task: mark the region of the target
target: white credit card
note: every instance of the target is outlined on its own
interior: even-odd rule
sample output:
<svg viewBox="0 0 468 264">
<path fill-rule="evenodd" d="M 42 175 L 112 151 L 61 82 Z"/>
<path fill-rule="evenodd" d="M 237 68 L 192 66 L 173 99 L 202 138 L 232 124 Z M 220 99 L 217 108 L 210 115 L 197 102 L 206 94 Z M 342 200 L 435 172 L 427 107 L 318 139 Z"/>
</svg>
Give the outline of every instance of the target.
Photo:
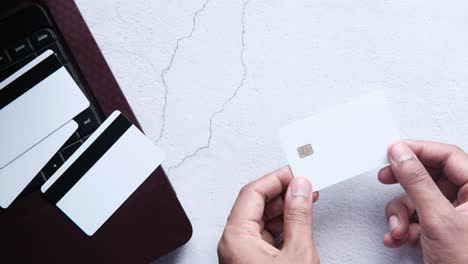
<svg viewBox="0 0 468 264">
<path fill-rule="evenodd" d="M 3 126 L 0 130 L 0 169 L 6 166 L 49 135 L 69 121 L 89 106 L 89 102 L 68 72 L 52 51 L 48 50 L 36 58 L 10 77 L 0 83 L 0 122 Z"/>
<path fill-rule="evenodd" d="M 303 120 L 297 121 L 279 130 L 280 141 L 294 175 L 308 177 L 312 182 L 315 191 L 319 190 L 384 165 L 388 163 L 386 151 L 389 144 L 400 138 L 384 96 L 383 92 L 373 92 L 367 95 L 353 98 L 348 102 L 325 110 Z"/>
<path fill-rule="evenodd" d="M 132 194 L 157 168 L 163 160 L 164 156 L 161 150 L 157 147 L 137 128 L 133 125 L 122 115 L 117 111 L 112 114 L 56 172 L 41 188 L 47 199 L 59 208 L 80 228 L 89 236 L 93 235 Z"/>
<path fill-rule="evenodd" d="M 3 208 L 7 208 L 27 186 L 59 149 L 72 135 L 78 127 L 77 123 L 75 121 L 71 120 L 63 126 L 15 160 L 0 170 L 0 206 Z"/>
</svg>

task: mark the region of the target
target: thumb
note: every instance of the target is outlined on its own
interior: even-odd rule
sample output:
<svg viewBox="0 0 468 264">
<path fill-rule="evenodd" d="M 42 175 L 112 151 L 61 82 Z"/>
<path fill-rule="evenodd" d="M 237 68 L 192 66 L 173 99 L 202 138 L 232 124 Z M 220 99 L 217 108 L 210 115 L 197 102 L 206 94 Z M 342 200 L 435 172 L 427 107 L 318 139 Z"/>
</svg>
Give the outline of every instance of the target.
<svg viewBox="0 0 468 264">
<path fill-rule="evenodd" d="M 392 170 L 396 178 L 400 184 L 405 190 L 413 202 L 417 211 L 421 218 L 424 218 L 424 215 L 432 215 L 442 213 L 451 207 L 450 203 L 442 193 L 424 166 L 418 159 L 415 153 L 404 143 L 399 142 L 390 146 L 389 151 L 389 158 Z"/>
<path fill-rule="evenodd" d="M 310 248 L 314 246 L 312 237 L 313 233 L 312 217 L 313 213 L 312 208 L 313 200 L 312 187 L 310 182 L 305 177 L 295 177 L 291 182 L 289 186 L 285 197 L 284 214 L 284 249 L 286 250 L 289 248 L 296 250 L 300 248 Z"/>
</svg>

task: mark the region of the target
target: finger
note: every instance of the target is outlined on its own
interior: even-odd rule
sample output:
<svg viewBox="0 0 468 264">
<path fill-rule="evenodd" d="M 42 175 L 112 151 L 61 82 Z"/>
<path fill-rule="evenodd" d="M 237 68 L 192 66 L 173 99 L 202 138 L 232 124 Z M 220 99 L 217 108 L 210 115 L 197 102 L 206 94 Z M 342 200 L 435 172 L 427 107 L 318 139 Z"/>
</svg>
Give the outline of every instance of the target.
<svg viewBox="0 0 468 264">
<path fill-rule="evenodd" d="M 400 184 L 405 190 L 413 202 L 421 218 L 424 218 L 424 215 L 432 215 L 447 211 L 451 206 L 450 204 L 438 188 L 433 180 L 425 168 L 417 158 L 410 148 L 404 143 L 400 143 L 392 144 L 389 148 L 389 158 L 393 173 Z"/>
<path fill-rule="evenodd" d="M 313 202 L 314 204 L 317 200 L 318 202 L 318 200 L 320 196 L 319 191 L 315 191 L 317 192 L 313 192 Z M 283 197 L 282 195 L 283 201 L 284 199 L 286 194 L 284 193 Z"/>
<path fill-rule="evenodd" d="M 271 245 L 275 246 L 274 245 L 275 241 L 274 238 L 271 233 L 266 230 L 263 230 L 261 233 L 262 239 Z"/>
<path fill-rule="evenodd" d="M 248 184 L 242 188 L 239 194 L 228 218 L 228 222 L 246 221 L 253 221 L 257 222 L 261 221 L 264 214 L 264 209 L 266 203 L 282 193 L 287 187 L 293 177 L 291 171 L 288 166 L 286 166 Z"/>
<path fill-rule="evenodd" d="M 446 177 L 442 177 L 442 170 L 430 167 L 425 167 L 431 176 L 433 180 L 437 181 L 437 185 L 443 194 L 451 201 L 455 199 L 458 188 L 455 184 L 450 181 Z M 379 170 L 378 174 L 378 178 L 381 183 L 386 184 L 393 184 L 398 183 L 397 179 L 396 179 L 390 166 L 387 166 Z"/>
<path fill-rule="evenodd" d="M 427 141 L 405 140 L 404 142 L 411 148 L 423 164 L 442 169 L 443 173 L 454 183 L 460 186 L 468 183 L 468 155 L 463 150 L 456 146 L 447 144 Z"/>
<path fill-rule="evenodd" d="M 291 249 L 296 250 L 299 248 L 310 248 L 314 247 L 312 237 L 313 233 L 312 222 L 312 208 L 313 200 L 312 187 L 309 181 L 303 177 L 295 177 L 292 181 L 287 191 L 285 199 L 285 208 L 283 216 L 284 224 L 284 249 Z"/>
<path fill-rule="evenodd" d="M 278 196 L 275 198 L 266 205 L 263 219 L 266 223 L 267 222 L 272 219 L 283 214 L 284 208 L 284 201 L 282 197 L 280 196 Z"/>
<path fill-rule="evenodd" d="M 405 239 L 398 240 L 394 239 L 389 232 L 384 235 L 384 245 L 389 248 L 397 248 L 402 246 L 406 243 L 407 239 L 407 237 L 403 238 Z"/>
<path fill-rule="evenodd" d="M 317 191 L 318 192 L 313 192 L 313 203 L 315 203 L 319 198 L 319 192 Z"/>
<path fill-rule="evenodd" d="M 386 184 L 394 184 L 398 182 L 394 175 L 390 166 L 386 166 L 386 167 L 380 169 L 378 173 L 378 179 L 381 183 Z"/>
<path fill-rule="evenodd" d="M 389 233 L 393 239 L 400 240 L 408 235 L 409 221 L 410 216 L 414 213 L 415 209 L 413 204 L 410 199 L 407 195 L 402 195 L 389 202 L 385 211 L 389 227 Z"/>
<path fill-rule="evenodd" d="M 398 182 L 391 168 L 391 166 L 387 166 L 379 170 L 378 174 L 378 178 L 381 183 L 386 184 L 393 184 L 398 183 Z M 442 173 L 441 169 L 426 166 L 426 168 L 429 173 L 434 180 L 436 180 L 440 178 L 442 174 Z"/>
<path fill-rule="evenodd" d="M 459 187 L 457 186 L 453 183 L 447 178 L 446 177 L 442 177 L 436 182 L 437 186 L 445 197 L 450 201 L 454 201 L 457 197 L 457 194 Z"/>
<path fill-rule="evenodd" d="M 273 218 L 269 218 L 268 220 L 265 220 L 265 229 L 266 229 L 272 233 L 274 237 L 278 236 L 279 234 L 283 233 L 284 224 L 283 219 L 283 211 L 281 213 L 281 214 Z M 319 196 L 319 192 L 314 192 L 313 195 L 313 201 L 314 203 L 318 200 Z M 283 209 L 284 211 L 284 202 L 283 204 L 282 211 Z"/>
<path fill-rule="evenodd" d="M 409 233 L 407 241 L 407 244 L 413 246 L 419 247 L 420 245 L 421 228 L 419 224 L 415 223 L 411 223 L 409 227 Z"/>
<path fill-rule="evenodd" d="M 463 204 L 467 202 L 468 202 L 468 184 L 466 184 L 462 186 L 458 191 L 457 199 L 459 204 Z"/>
<path fill-rule="evenodd" d="M 456 211 L 466 216 L 467 214 L 468 216 L 468 203 L 463 203 L 459 204 L 456 208 Z"/>
<path fill-rule="evenodd" d="M 280 216 L 271 220 L 265 224 L 265 229 L 266 229 L 275 237 L 276 237 L 282 233 L 283 233 L 284 227 L 283 217 L 281 216 Z"/>
<path fill-rule="evenodd" d="M 419 224 L 418 224 L 413 223 L 409 225 L 408 233 L 404 238 L 400 239 L 396 239 L 392 237 L 390 233 L 385 234 L 384 237 L 384 245 L 387 247 L 392 248 L 396 248 L 400 247 L 404 245 L 419 246 L 420 240 L 420 235 L 421 233 Z"/>
</svg>

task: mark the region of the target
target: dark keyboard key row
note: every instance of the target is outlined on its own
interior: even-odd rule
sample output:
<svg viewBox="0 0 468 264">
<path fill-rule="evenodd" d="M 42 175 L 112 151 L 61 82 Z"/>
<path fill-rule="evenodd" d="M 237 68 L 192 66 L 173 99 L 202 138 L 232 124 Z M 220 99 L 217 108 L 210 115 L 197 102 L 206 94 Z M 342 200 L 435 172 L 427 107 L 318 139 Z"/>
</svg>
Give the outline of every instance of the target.
<svg viewBox="0 0 468 264">
<path fill-rule="evenodd" d="M 98 122 L 94 113 L 92 109 L 88 108 L 73 119 L 79 124 L 78 131 L 79 135 L 83 138 L 89 135 L 95 131 L 99 126 L 99 122 Z"/>
<path fill-rule="evenodd" d="M 0 49 L 0 70 L 0 81 L 2 81 L 25 65 L 37 56 L 34 54 L 41 54 L 50 48 L 57 55 L 62 64 L 66 64 L 67 62 L 63 51 L 56 42 L 57 38 L 51 29 L 43 29 L 36 32 L 29 37 L 19 41 L 13 45 L 5 49 Z"/>
<path fill-rule="evenodd" d="M 64 143 L 65 144 L 61 147 L 64 148 L 68 146 L 73 144 L 81 139 L 77 133 L 76 132 Z"/>
<path fill-rule="evenodd" d="M 51 177 L 58 169 L 63 163 L 64 162 L 62 158 L 59 153 L 56 153 L 52 158 L 45 166 L 42 171 L 47 179 Z"/>
<path fill-rule="evenodd" d="M 0 72 L 0 81 L 2 81 L 4 80 L 17 71 L 35 58 L 34 54 L 30 56 L 25 58 L 19 61 L 5 69 L 1 71 Z"/>
<path fill-rule="evenodd" d="M 10 62 L 9 58 L 7 57 L 5 51 L 2 49 L 0 49 L 0 69 L 8 65 Z"/>
<path fill-rule="evenodd" d="M 30 39 L 32 45 L 35 50 L 40 50 L 40 49 L 49 45 L 55 42 L 56 38 L 54 33 L 49 29 L 42 29 L 31 35 Z"/>
<path fill-rule="evenodd" d="M 18 199 L 30 193 L 40 189 L 40 188 L 47 180 L 49 178 L 57 171 L 59 167 L 63 165 L 64 161 L 68 159 L 82 144 L 81 139 L 64 148 L 58 153 L 54 155 L 52 159 L 48 162 L 41 172 L 39 172 L 18 197 Z"/>
<path fill-rule="evenodd" d="M 74 143 L 73 144 L 68 146 L 61 150 L 62 157 L 66 160 L 82 145 L 82 142 L 80 141 L 78 141 Z"/>
<path fill-rule="evenodd" d="M 30 45 L 27 40 L 23 40 L 19 41 L 12 46 L 7 49 L 8 52 L 10 56 L 13 61 L 22 59 L 23 58 L 31 54 L 33 51 L 32 47 Z"/>
</svg>

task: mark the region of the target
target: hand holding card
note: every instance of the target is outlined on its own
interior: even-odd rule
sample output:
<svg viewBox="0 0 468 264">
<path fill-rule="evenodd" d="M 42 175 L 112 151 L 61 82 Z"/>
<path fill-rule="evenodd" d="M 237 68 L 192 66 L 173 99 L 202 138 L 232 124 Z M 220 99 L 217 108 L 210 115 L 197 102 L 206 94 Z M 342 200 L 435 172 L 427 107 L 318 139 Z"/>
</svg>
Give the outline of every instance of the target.
<svg viewBox="0 0 468 264">
<path fill-rule="evenodd" d="M 293 123 L 279 130 L 279 134 L 282 146 L 295 176 L 305 176 L 310 178 L 316 191 L 345 180 L 388 163 L 386 154 L 387 146 L 391 143 L 399 139 L 399 134 L 393 121 L 392 116 L 387 106 L 383 92 L 374 92 L 365 96 L 357 97 L 347 103 L 330 108 L 308 118 Z"/>
</svg>

